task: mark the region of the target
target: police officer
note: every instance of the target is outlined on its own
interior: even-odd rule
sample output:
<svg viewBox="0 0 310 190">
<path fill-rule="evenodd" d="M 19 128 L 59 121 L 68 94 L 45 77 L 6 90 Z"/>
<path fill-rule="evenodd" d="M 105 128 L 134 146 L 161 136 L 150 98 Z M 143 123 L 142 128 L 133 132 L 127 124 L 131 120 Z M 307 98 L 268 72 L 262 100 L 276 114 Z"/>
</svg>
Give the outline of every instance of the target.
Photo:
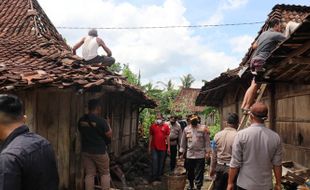
<svg viewBox="0 0 310 190">
<path fill-rule="evenodd" d="M 205 159 L 210 157 L 210 152 L 211 152 L 209 132 L 207 127 L 199 124 L 199 117 L 196 115 L 194 115 L 189 118 L 190 124 L 184 129 L 181 142 L 180 155 L 184 154 L 186 151 L 186 163 L 187 175 L 190 185 L 189 190 L 193 190 L 196 186 L 196 190 L 200 190 L 203 185 L 204 172 L 205 166 Z"/>
</svg>

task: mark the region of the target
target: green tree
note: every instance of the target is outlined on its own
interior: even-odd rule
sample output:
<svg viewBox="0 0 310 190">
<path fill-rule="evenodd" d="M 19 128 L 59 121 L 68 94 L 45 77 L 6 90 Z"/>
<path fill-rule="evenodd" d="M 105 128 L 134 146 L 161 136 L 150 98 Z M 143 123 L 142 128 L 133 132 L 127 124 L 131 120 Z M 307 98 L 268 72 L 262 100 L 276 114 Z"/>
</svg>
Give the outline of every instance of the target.
<svg viewBox="0 0 310 190">
<path fill-rule="evenodd" d="M 120 73 L 122 71 L 122 67 L 120 63 L 118 62 L 114 64 L 109 67 L 108 68 L 109 71 L 115 73 Z"/>
<path fill-rule="evenodd" d="M 164 86 L 167 91 L 172 91 L 174 88 L 174 83 L 173 85 L 171 78 L 167 83 L 160 81 L 157 82 L 158 84 L 162 84 Z"/>
<path fill-rule="evenodd" d="M 122 70 L 122 75 L 126 77 L 128 82 L 131 84 L 138 85 L 139 85 L 140 81 L 139 83 L 139 76 L 138 76 L 131 71 L 129 67 L 129 64 L 124 64 Z"/>
<path fill-rule="evenodd" d="M 188 75 L 185 75 L 180 78 L 182 83 L 182 87 L 185 88 L 190 88 L 193 83 L 194 83 L 195 79 L 191 74 L 186 74 Z"/>
</svg>

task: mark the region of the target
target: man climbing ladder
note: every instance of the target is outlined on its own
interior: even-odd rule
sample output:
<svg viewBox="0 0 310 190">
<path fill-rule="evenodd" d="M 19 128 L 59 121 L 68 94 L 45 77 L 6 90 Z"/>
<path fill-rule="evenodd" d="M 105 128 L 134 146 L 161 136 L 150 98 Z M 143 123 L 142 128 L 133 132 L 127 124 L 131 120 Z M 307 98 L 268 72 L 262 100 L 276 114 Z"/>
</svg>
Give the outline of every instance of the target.
<svg viewBox="0 0 310 190">
<path fill-rule="evenodd" d="M 249 114 L 250 113 L 247 112 L 243 113 L 243 115 L 241 121 L 237 130 L 239 131 L 240 130 L 249 126 L 250 124 L 249 120 L 250 116 L 249 118 Z M 267 86 L 267 84 L 263 84 L 259 87 L 261 88 L 256 92 L 258 93 L 255 103 L 256 103 L 260 102 L 261 98 L 262 98 L 264 93 Z"/>
<path fill-rule="evenodd" d="M 251 85 L 246 92 L 241 108 L 244 112 L 246 114 L 249 110 L 255 99 L 256 93 L 260 87 L 260 84 L 257 84 L 256 80 L 257 76 L 263 72 L 263 67 L 267 58 L 268 58 L 271 52 L 271 51 L 275 49 L 279 42 L 281 42 L 286 39 L 284 35 L 281 32 L 282 28 L 281 25 L 280 20 L 275 19 L 270 21 L 268 30 L 262 33 L 252 47 L 255 51 L 251 59 L 250 65 L 252 74 L 254 75 Z"/>
</svg>

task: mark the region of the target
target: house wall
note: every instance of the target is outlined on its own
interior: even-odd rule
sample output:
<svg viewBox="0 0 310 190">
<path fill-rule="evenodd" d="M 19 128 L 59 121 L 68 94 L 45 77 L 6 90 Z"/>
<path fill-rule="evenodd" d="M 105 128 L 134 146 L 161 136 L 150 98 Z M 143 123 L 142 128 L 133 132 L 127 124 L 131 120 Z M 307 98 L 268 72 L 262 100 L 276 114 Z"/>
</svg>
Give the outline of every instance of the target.
<svg viewBox="0 0 310 190">
<path fill-rule="evenodd" d="M 282 139 L 284 147 L 284 160 L 292 160 L 297 162 L 309 168 L 310 168 L 310 105 L 310 85 L 290 85 L 280 84 L 276 86 L 275 102 L 276 114 L 275 120 L 276 124 L 275 129 Z"/>
<path fill-rule="evenodd" d="M 31 131 L 38 133 L 49 140 L 53 146 L 55 152 L 58 165 L 58 170 L 60 178 L 60 190 L 76 189 L 77 190 L 83 189 L 83 178 L 84 174 L 81 164 L 81 155 L 80 136 L 77 130 L 77 122 L 82 115 L 87 112 L 87 103 L 90 98 L 101 98 L 103 103 L 103 117 L 110 118 L 110 122 L 113 133 L 112 143 L 109 146 L 109 152 L 114 154 L 116 157 L 136 146 L 137 141 L 136 137 L 137 135 L 138 119 L 139 115 L 137 106 L 132 104 L 131 101 L 120 93 L 113 94 L 95 93 L 88 93 L 79 95 L 69 90 L 47 89 L 41 90 L 25 91 L 16 93 L 23 101 L 25 105 L 25 112 L 27 116 L 27 123 Z"/>
<path fill-rule="evenodd" d="M 266 122 L 266 126 L 276 131 L 280 136 L 283 142 L 283 147 L 284 153 L 283 160 L 292 160 L 310 168 L 310 91 L 310 85 L 300 85 L 284 83 L 283 84 L 269 85 L 266 90 L 262 99 L 262 100 L 269 108 L 269 117 Z M 225 119 L 230 111 L 238 113 L 241 120 L 242 114 L 240 108 L 245 91 L 240 85 L 240 89 L 236 94 L 232 93 L 226 93 L 226 94 L 223 100 L 223 104 L 219 107 L 221 116 L 222 127 L 223 127 Z M 236 92 L 232 90 L 237 88 L 235 85 L 227 89 L 227 92 Z"/>
</svg>

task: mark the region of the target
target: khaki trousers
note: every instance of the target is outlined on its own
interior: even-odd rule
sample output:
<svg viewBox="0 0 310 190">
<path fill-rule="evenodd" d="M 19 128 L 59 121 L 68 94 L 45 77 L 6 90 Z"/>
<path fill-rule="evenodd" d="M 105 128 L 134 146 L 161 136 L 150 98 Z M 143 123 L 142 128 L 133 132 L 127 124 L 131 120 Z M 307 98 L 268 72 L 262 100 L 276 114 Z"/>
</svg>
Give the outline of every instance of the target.
<svg viewBox="0 0 310 190">
<path fill-rule="evenodd" d="M 82 162 L 85 172 L 85 190 L 94 190 L 95 185 L 94 184 L 94 177 L 96 176 L 97 172 L 99 172 L 102 190 L 108 190 L 110 187 L 110 178 L 109 161 L 109 157 L 107 153 L 105 154 L 91 154 L 83 152 L 82 155 Z"/>
</svg>

